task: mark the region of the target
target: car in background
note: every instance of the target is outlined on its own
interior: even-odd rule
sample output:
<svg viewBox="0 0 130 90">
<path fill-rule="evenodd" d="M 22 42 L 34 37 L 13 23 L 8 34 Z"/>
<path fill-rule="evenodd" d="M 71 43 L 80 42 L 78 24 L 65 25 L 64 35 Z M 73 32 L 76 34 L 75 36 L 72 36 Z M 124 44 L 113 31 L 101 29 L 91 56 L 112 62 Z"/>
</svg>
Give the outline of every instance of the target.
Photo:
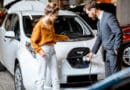
<svg viewBox="0 0 130 90">
<path fill-rule="evenodd" d="M 121 57 L 123 61 L 123 64 L 126 66 L 130 66 L 130 25 L 124 25 L 126 26 L 121 26 L 123 33 L 123 43 L 121 49 Z"/>
<path fill-rule="evenodd" d="M 36 83 L 39 77 L 39 74 L 37 73 L 39 69 L 40 65 L 36 58 L 36 55 L 30 43 L 30 38 L 33 28 L 42 15 L 44 15 L 43 10 L 45 7 L 42 2 L 29 0 L 25 1 L 25 0 L 13 4 L 8 10 L 4 20 L 0 28 L 0 61 L 7 70 L 14 76 L 15 84 L 15 89 L 18 90 L 36 90 Z M 87 54 L 91 50 L 94 43 L 96 39 L 96 35 L 94 35 L 92 30 L 90 26 L 80 17 L 74 13 L 69 11 L 64 10 L 60 10 L 58 18 L 55 23 L 55 32 L 59 34 L 63 34 L 69 36 L 71 40 L 65 41 L 57 42 L 55 46 L 55 49 L 58 62 L 59 76 L 61 87 L 68 87 L 76 85 L 76 86 L 89 85 L 94 83 L 100 80 L 104 79 L 104 63 L 102 60 L 102 55 L 100 50 L 95 57 L 91 60 L 91 64 L 85 61 L 82 60 L 83 56 Z M 47 87 L 51 87 L 51 86 L 50 72 L 48 68 L 46 82 L 45 86 Z"/>
<path fill-rule="evenodd" d="M 124 69 L 123 70 L 116 73 L 106 78 L 105 79 L 98 82 L 86 88 L 86 90 L 126 90 L 130 89 L 130 67 Z"/>
</svg>

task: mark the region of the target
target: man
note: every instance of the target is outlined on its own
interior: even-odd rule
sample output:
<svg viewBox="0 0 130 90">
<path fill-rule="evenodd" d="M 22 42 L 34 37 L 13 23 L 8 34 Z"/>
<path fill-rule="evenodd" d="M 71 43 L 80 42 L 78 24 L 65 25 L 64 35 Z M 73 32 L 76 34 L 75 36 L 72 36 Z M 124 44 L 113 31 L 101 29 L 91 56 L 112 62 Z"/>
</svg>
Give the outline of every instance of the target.
<svg viewBox="0 0 130 90">
<path fill-rule="evenodd" d="M 94 54 L 96 54 L 101 45 L 102 45 L 104 51 L 105 70 L 105 76 L 107 77 L 113 74 L 114 73 L 118 72 L 121 68 L 121 62 L 117 57 L 119 53 L 119 49 L 122 41 L 122 34 L 121 30 L 119 26 L 119 24 L 115 16 L 110 13 L 106 12 L 102 10 L 101 11 L 99 4 L 95 1 L 97 0 L 87 0 L 86 4 L 84 8 L 85 12 L 89 15 L 88 16 L 94 20 L 98 19 L 97 26 L 98 31 L 97 34 L 97 38 L 95 43 L 93 47 L 91 52 L 90 53 L 86 55 L 86 59 L 88 60 L 92 60 L 90 59 L 92 58 Z"/>
</svg>

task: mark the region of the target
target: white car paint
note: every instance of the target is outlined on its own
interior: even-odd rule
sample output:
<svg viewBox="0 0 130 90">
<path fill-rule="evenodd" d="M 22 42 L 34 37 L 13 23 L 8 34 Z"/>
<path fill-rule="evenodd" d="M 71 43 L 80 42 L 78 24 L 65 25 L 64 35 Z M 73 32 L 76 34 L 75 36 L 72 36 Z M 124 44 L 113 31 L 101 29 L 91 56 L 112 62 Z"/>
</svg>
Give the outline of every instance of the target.
<svg viewBox="0 0 130 90">
<path fill-rule="evenodd" d="M 4 1 L 3 6 L 5 6 L 13 2 L 18 1 L 16 0 L 2 0 Z M 41 1 L 45 6 L 48 2 L 48 0 L 38 0 Z M 28 0 L 22 0 L 25 1 L 30 1 Z M 35 1 L 37 0 L 33 0 L 31 1 Z"/>
<path fill-rule="evenodd" d="M 4 1 L 3 5 L 5 6 L 14 1 L 16 0 L 2 0 Z"/>
<path fill-rule="evenodd" d="M 6 16 L 5 20 L 0 28 L 0 59 L 2 63 L 9 71 L 13 75 L 14 75 L 15 67 L 16 62 L 20 64 L 21 72 L 22 72 L 23 82 L 26 89 L 27 90 L 36 90 L 35 85 L 36 82 L 38 78 L 38 71 L 40 66 L 38 60 L 35 59 L 37 58 L 34 58 L 28 49 L 28 44 L 30 41 L 30 39 L 25 35 L 23 26 L 22 17 L 23 16 L 27 15 L 31 17 L 31 15 L 42 15 L 43 13 L 43 8 L 45 7 L 41 2 L 35 1 L 20 1 L 14 5 L 8 10 L 8 14 L 13 14 L 15 13 L 18 17 L 19 21 L 20 35 L 20 41 L 13 38 L 9 38 L 10 35 L 10 37 L 14 36 L 14 35 L 5 30 L 5 26 L 4 25 L 7 17 Z M 97 37 L 93 37 L 93 38 L 87 40 L 82 40 L 63 42 L 57 42 L 55 46 L 56 54 L 57 58 L 59 62 L 58 66 L 59 70 L 59 73 L 60 83 L 67 83 L 67 77 L 69 76 L 82 75 L 97 74 L 99 80 L 104 78 L 104 64 L 102 60 L 101 50 L 94 57 L 92 60 L 92 70 L 91 67 L 90 66 L 87 68 L 72 68 L 70 64 L 68 63 L 66 59 L 68 54 L 70 50 L 76 47 L 89 47 L 91 50 L 96 38 Z M 66 15 L 75 16 L 77 15 L 73 13 L 68 11 L 61 11 L 59 13 L 62 15 Z M 47 77 L 48 75 L 46 83 L 47 86 L 51 85 L 51 81 L 49 76 L 49 72 L 48 70 Z M 91 72 L 90 73 L 90 68 L 91 70 Z M 24 4 L 24 8 L 23 6 Z"/>
</svg>

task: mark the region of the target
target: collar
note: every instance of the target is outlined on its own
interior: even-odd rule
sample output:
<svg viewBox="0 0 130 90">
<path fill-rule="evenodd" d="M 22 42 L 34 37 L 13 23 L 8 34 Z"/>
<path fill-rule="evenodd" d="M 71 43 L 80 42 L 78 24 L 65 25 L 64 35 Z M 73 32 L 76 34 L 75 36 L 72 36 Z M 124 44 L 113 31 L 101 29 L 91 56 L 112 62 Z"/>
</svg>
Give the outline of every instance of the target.
<svg viewBox="0 0 130 90">
<path fill-rule="evenodd" d="M 103 13 L 105 12 L 101 11 L 100 16 L 99 14 L 98 18 L 101 22 L 102 16 L 103 18 Z"/>
</svg>

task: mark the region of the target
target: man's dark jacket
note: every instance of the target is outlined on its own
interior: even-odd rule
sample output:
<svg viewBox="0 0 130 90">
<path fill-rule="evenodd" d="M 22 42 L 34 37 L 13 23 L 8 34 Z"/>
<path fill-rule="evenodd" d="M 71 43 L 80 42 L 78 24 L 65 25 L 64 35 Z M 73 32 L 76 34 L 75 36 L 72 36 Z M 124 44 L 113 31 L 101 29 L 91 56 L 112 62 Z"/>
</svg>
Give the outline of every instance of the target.
<svg viewBox="0 0 130 90">
<path fill-rule="evenodd" d="M 98 30 L 97 34 L 97 38 L 92 50 L 92 52 L 96 54 L 98 50 L 102 43 L 103 48 L 106 50 L 118 50 L 120 47 L 122 40 L 122 32 L 120 28 L 119 24 L 116 18 L 113 14 L 103 11 L 103 15 L 101 19 L 101 21 L 98 21 L 97 26 Z"/>
</svg>

